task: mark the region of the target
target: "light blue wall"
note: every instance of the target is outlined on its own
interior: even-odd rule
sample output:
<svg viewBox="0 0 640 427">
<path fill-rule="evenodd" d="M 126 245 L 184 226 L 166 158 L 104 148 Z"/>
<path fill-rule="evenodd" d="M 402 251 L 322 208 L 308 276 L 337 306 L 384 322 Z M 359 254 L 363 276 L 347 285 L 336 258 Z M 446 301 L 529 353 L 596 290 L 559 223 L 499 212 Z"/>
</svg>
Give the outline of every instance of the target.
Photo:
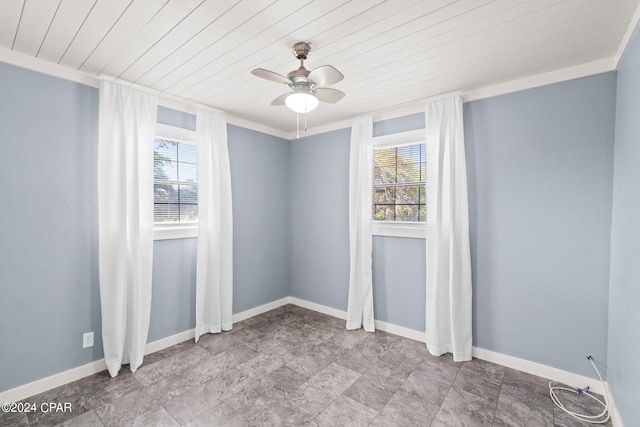
<svg viewBox="0 0 640 427">
<path fill-rule="evenodd" d="M 342 310 L 347 310 L 349 271 L 348 199 L 350 128 L 293 140 L 290 146 L 290 186 L 291 268 L 290 276 L 291 296 Z M 375 237 L 373 243 L 373 266 L 374 310 L 376 319 L 419 330 L 424 330 L 425 304 L 424 282 L 426 273 L 424 268 L 425 258 L 424 240 L 412 239 Z M 374 124 L 374 135 L 417 129 L 424 126 L 424 117 L 418 115 Z"/>
<path fill-rule="evenodd" d="M 97 259 L 97 207 L 96 180 L 98 121 L 98 90 L 0 63 L 0 135 L 4 162 L 0 168 L 1 198 L 0 221 L 0 373 L 0 392 L 103 358 Z M 288 295 L 288 144 L 286 140 L 228 125 L 229 146 L 234 198 L 234 314 Z M 196 239 L 178 239 L 154 242 L 153 289 L 149 342 L 194 328 Z M 162 123 L 195 129 L 195 116 L 161 107 L 157 118 Z M 95 331 L 95 347 L 81 349 L 82 332 Z"/>
<path fill-rule="evenodd" d="M 290 292 L 292 296 L 346 311 L 349 274 L 348 199 L 348 176 L 350 129 L 343 129 L 323 134 L 299 139 L 291 142 L 289 155 L 290 167 L 290 249 L 291 256 L 290 266 Z"/>
<path fill-rule="evenodd" d="M 606 362 L 607 308 L 615 87 L 615 73 L 608 73 L 465 104 L 465 129 L 467 146 L 472 256 L 474 275 L 474 345 L 589 376 L 594 375 L 584 356 L 591 354 L 602 363 Z M 291 295 L 346 310 L 348 287 L 348 162 L 350 131 L 346 129 L 292 141 L 290 150 L 291 174 Z M 423 331 L 425 312 L 425 262 L 424 239 L 374 237 L 373 253 L 375 319 Z M 374 135 L 401 132 L 425 127 L 421 114 L 375 123 Z"/>
<path fill-rule="evenodd" d="M 613 141 L 616 73 L 607 73 L 464 104 L 465 134 L 467 151 L 470 222 L 474 296 L 474 344 L 480 347 L 593 377 L 595 373 L 584 356 L 591 354 L 601 364 L 606 363 L 608 282 L 613 160 Z"/>
<path fill-rule="evenodd" d="M 289 176 L 288 161 L 288 141 L 277 137 L 231 125 L 227 125 L 232 184 L 234 228 L 234 291 L 233 312 L 237 313 L 288 296 L 289 288 L 288 272 L 289 268 L 288 242 L 289 238 L 288 209 L 289 204 L 288 183 Z M 174 258 L 180 261 L 171 270 L 154 276 L 154 288 L 161 289 L 161 296 L 154 292 L 156 312 L 172 312 L 177 319 L 155 333 L 154 337 L 164 337 L 195 327 L 195 287 L 196 239 L 179 239 L 154 243 L 154 273 L 174 263 Z M 158 111 L 158 123 L 195 130 L 195 115 L 159 106 Z M 179 298 L 183 303 L 176 307 L 175 288 L 183 288 L 186 293 Z M 180 276 L 183 283 L 175 283 Z M 150 327 L 150 334 L 158 329 Z M 191 296 L 187 302 L 186 295 Z"/>
<path fill-rule="evenodd" d="M 640 179 L 640 30 L 637 28 L 618 69 L 616 117 L 613 197 L 613 215 L 611 239 L 611 264 L 609 309 L 608 381 L 621 417 L 625 425 L 640 425 L 640 407 L 638 403 L 637 387 L 640 382 L 640 368 L 638 364 L 640 352 L 640 335 L 638 331 L 640 324 Z"/>
<path fill-rule="evenodd" d="M 229 151 L 231 167 L 234 228 L 234 296 L 233 311 L 236 313 L 288 296 L 289 292 L 289 221 L 288 214 L 289 200 L 288 187 L 289 179 L 288 152 L 289 142 L 283 139 L 234 126 L 228 126 Z"/>
<path fill-rule="evenodd" d="M 88 363 L 102 357 L 97 259 L 97 207 L 96 184 L 98 90 L 81 85 L 49 77 L 0 63 L 0 134 L 2 161 L 0 168 L 0 340 L 0 391 Z M 96 330 L 95 347 L 87 349 L 81 349 L 82 333 Z"/>
<path fill-rule="evenodd" d="M 606 362 L 609 237 L 612 180 L 615 73 L 610 73 L 465 104 L 474 290 L 474 345 L 586 375 L 593 375 L 583 356 L 590 352 L 601 364 Z M 98 90 L 0 63 L 0 134 L 6 159 L 0 170 L 4 208 L 0 213 L 0 391 L 102 358 L 97 270 L 97 198 L 95 192 Z M 348 290 L 348 165 L 350 129 L 343 129 L 290 142 L 254 131 L 228 126 L 234 200 L 234 313 L 289 295 L 345 310 Z M 624 399 L 637 377 L 628 376 L 637 343 L 629 344 L 627 322 L 639 323 L 631 304 L 638 302 L 638 287 L 631 284 L 637 244 L 626 236 L 633 233 L 637 162 L 637 101 L 620 93 L 637 94 L 638 55 L 636 46 L 620 70 L 617 132 L 611 303 L 609 371 L 617 398 L 628 413 L 635 409 Z M 418 330 L 424 330 L 424 239 L 374 237 L 374 307 L 377 319 Z M 196 239 L 156 241 L 150 342 L 194 327 Z M 374 124 L 374 134 L 381 135 L 424 127 L 424 118 L 418 114 Z M 159 107 L 158 121 L 194 129 L 194 116 Z M 96 331 L 96 347 L 80 349 L 81 333 Z"/>
<path fill-rule="evenodd" d="M 374 236 L 373 241 L 373 275 L 374 313 L 375 319 L 420 331 L 425 330 L 426 273 L 425 264 L 426 248 L 424 239 Z"/>
<path fill-rule="evenodd" d="M 148 343 L 191 329 L 195 327 L 195 291 L 196 269 L 196 250 L 197 242 L 195 238 L 185 239 L 159 240 L 154 242 L 152 298 L 151 303 L 151 318 L 148 339 Z"/>
</svg>

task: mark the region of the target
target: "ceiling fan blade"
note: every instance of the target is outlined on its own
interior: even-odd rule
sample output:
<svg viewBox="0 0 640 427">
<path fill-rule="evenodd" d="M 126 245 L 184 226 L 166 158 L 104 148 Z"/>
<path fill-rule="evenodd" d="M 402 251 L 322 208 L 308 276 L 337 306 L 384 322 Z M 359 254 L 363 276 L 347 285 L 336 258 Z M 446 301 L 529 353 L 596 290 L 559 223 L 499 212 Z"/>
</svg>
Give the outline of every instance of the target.
<svg viewBox="0 0 640 427">
<path fill-rule="evenodd" d="M 308 80 L 310 80 L 318 86 L 326 86 L 331 85 L 343 80 L 344 76 L 337 69 L 332 66 L 328 65 L 324 65 L 316 68 L 310 72 L 308 76 Z"/>
<path fill-rule="evenodd" d="M 280 74 L 262 68 L 258 68 L 251 71 L 252 74 L 261 78 L 275 82 L 280 83 L 287 84 L 291 83 L 288 78 Z"/>
<path fill-rule="evenodd" d="M 334 104 L 341 100 L 345 95 L 345 93 L 339 90 L 334 89 L 330 88 L 319 88 L 314 90 L 315 95 L 319 101 Z"/>
<path fill-rule="evenodd" d="M 272 101 L 271 104 L 273 106 L 280 106 L 285 105 L 285 100 L 287 97 L 291 92 L 288 92 L 284 94 L 279 96 Z"/>
</svg>

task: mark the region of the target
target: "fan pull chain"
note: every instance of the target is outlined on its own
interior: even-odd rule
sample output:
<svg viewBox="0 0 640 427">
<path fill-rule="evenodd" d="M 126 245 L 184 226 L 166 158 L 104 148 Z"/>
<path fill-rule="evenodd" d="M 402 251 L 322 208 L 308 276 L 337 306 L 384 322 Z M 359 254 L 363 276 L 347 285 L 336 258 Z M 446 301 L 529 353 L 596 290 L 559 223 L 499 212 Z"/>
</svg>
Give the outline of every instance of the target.
<svg viewBox="0 0 640 427">
<path fill-rule="evenodd" d="M 304 114 L 304 131 L 306 134 L 307 130 L 307 114 Z"/>
<path fill-rule="evenodd" d="M 296 138 L 298 139 L 300 138 L 299 129 L 299 113 L 296 113 Z"/>
</svg>

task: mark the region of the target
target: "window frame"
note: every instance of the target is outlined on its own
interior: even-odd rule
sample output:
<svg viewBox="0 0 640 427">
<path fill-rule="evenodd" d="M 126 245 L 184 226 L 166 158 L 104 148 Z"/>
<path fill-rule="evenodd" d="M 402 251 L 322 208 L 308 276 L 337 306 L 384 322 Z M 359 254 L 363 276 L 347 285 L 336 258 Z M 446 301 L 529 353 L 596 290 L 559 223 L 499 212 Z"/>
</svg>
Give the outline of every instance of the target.
<svg viewBox="0 0 640 427">
<path fill-rule="evenodd" d="M 153 236 L 154 240 L 180 239 L 183 238 L 196 238 L 198 235 L 198 221 L 192 222 L 162 223 L 154 223 L 154 231 Z M 196 132 L 188 129 L 157 123 L 156 126 L 154 138 L 158 138 L 172 140 L 181 143 L 197 146 Z"/>
<path fill-rule="evenodd" d="M 378 221 L 380 220 L 372 220 L 372 235 L 381 236 L 411 238 L 426 238 L 426 222 Z M 424 128 L 416 130 L 396 133 L 373 137 L 372 149 L 392 148 L 426 143 L 425 132 Z M 372 190 L 373 193 L 373 182 L 371 182 Z"/>
</svg>

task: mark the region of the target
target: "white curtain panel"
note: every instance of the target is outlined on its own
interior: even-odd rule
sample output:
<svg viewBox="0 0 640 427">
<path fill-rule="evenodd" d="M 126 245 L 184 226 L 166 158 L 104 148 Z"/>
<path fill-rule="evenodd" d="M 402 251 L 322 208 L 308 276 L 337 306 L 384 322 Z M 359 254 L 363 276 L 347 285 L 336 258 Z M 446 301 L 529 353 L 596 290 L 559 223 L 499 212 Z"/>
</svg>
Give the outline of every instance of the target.
<svg viewBox="0 0 640 427">
<path fill-rule="evenodd" d="M 233 228 L 231 183 L 226 121 L 224 114 L 198 109 L 196 115 L 198 194 L 198 206 L 199 216 L 197 255 L 196 290 L 196 324 L 195 337 L 196 343 L 200 336 L 207 333 L 215 333 L 232 330 L 233 262 Z"/>
<path fill-rule="evenodd" d="M 105 361 L 111 377 L 117 376 L 122 364 L 129 363 L 133 373 L 142 364 L 149 326 L 150 314 L 153 246 L 153 145 L 157 112 L 157 100 L 155 96 L 109 82 L 101 81 L 99 93 L 98 186 L 99 234 L 99 274 L 102 320 L 102 332 Z"/>
<path fill-rule="evenodd" d="M 358 329 L 362 327 L 367 331 L 371 332 L 375 331 L 373 305 L 372 276 L 372 185 L 373 153 L 372 149 L 373 135 L 373 121 L 371 116 L 357 118 L 353 124 L 351 132 L 349 179 L 349 231 L 350 253 L 350 270 L 347 319 L 346 327 L 350 330 Z"/>
<path fill-rule="evenodd" d="M 431 354 L 438 356 L 448 352 L 452 353 L 455 361 L 469 361 L 472 356 L 472 288 L 470 254 L 466 166 L 464 140 L 462 97 L 458 96 L 425 103 L 426 129 L 426 232 L 426 345 Z"/>
</svg>

